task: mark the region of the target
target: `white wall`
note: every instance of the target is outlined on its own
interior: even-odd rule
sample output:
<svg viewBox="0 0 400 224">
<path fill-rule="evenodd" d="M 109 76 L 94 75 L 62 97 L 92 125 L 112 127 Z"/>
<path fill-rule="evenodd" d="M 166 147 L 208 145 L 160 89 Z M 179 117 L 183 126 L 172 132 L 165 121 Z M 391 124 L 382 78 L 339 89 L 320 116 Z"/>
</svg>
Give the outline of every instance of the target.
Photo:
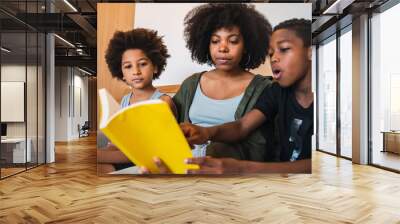
<svg viewBox="0 0 400 224">
<path fill-rule="evenodd" d="M 75 80 L 74 84 L 75 86 L 80 88 L 81 90 L 81 94 L 82 108 L 82 116 L 79 116 L 80 120 L 80 122 L 83 122 L 88 120 L 88 78 L 87 76 L 75 75 Z M 81 72 L 80 74 L 82 74 Z M 75 71 L 76 73 L 76 70 Z"/>
<path fill-rule="evenodd" d="M 166 69 L 159 79 L 154 82 L 155 86 L 162 85 L 166 85 L 179 84 L 187 77 L 196 72 L 202 71 L 211 69 L 205 65 L 200 65 L 192 61 L 189 50 L 184 46 L 186 45 L 183 36 L 183 23 L 185 15 L 193 8 L 202 4 L 194 3 L 154 3 L 150 4 L 146 3 L 136 3 L 136 8 L 135 12 L 134 25 L 135 28 L 150 28 L 158 31 L 158 34 L 163 36 L 169 52 L 171 56 L 168 60 Z M 283 21 L 292 18 L 302 18 L 311 19 L 311 3 L 292 4 L 268 3 L 255 3 L 256 9 L 266 17 L 270 22 L 273 27 Z"/>
<path fill-rule="evenodd" d="M 88 121 L 88 78 L 85 76 L 86 77 L 80 76 L 84 73 L 81 73 L 77 70 L 75 68 L 74 73 L 74 90 L 73 92 L 74 96 L 72 96 L 74 100 L 74 106 L 72 115 L 73 115 L 72 123 L 71 128 L 72 126 L 71 134 L 73 139 L 74 138 L 78 137 L 79 133 L 77 128 L 78 124 L 81 126 L 83 125 L 85 121 Z"/>
<path fill-rule="evenodd" d="M 84 122 L 88 120 L 88 78 L 82 76 L 83 74 L 77 69 L 69 67 L 56 67 L 55 84 L 56 88 L 55 95 L 55 124 L 56 126 L 55 141 L 67 141 L 79 138 L 78 137 L 78 124 L 83 125 Z M 80 109 L 82 110 L 80 114 Z"/>
<path fill-rule="evenodd" d="M 25 65 L 11 64 L 7 65 L 2 65 L 1 68 L 1 80 L 4 81 L 21 81 L 25 82 L 25 76 L 26 72 L 25 69 Z M 29 65 L 28 68 L 29 70 Z"/>
<path fill-rule="evenodd" d="M 183 4 L 181 3 L 172 3 L 164 4 L 154 3 L 150 4 L 142 3 L 143 4 L 137 3 L 135 11 L 134 26 L 136 28 L 148 28 L 157 30 L 159 35 L 164 36 L 164 41 L 168 49 L 168 51 L 171 56 L 167 61 L 167 65 L 165 70 L 158 80 L 153 83 L 156 85 L 162 85 L 179 84 L 187 77 L 195 72 L 210 70 L 211 67 L 206 65 L 202 65 L 192 62 L 189 50 L 185 47 L 185 43 L 183 39 L 183 23 L 185 15 L 194 7 L 202 4 L 190 3 Z"/>
<path fill-rule="evenodd" d="M 24 112 L 25 104 L 24 106 L 25 98 L 25 82 L 9 82 L 1 81 L 1 109 L 2 107 L 1 114 L 1 122 L 24 122 L 25 118 L 24 117 Z"/>
<path fill-rule="evenodd" d="M 55 70 L 55 141 L 68 141 L 68 125 L 69 111 L 68 113 L 69 104 L 68 99 L 69 101 L 68 91 L 70 80 L 69 82 L 68 67 L 56 67 Z"/>
</svg>

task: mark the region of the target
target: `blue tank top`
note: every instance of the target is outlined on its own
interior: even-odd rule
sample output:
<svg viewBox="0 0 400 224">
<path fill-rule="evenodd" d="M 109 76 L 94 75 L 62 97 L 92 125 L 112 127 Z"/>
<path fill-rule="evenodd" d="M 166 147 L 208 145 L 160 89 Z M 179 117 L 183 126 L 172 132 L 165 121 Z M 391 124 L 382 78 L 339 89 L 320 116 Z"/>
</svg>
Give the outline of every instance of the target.
<svg viewBox="0 0 400 224">
<path fill-rule="evenodd" d="M 244 92 L 238 96 L 231 98 L 222 100 L 218 100 L 210 98 L 204 95 L 199 85 L 198 85 L 191 105 L 189 111 L 189 118 L 193 124 L 205 127 L 213 126 L 233 121 L 236 120 L 234 116 L 238 106 L 244 94 Z"/>
<path fill-rule="evenodd" d="M 130 100 L 132 96 L 132 92 L 129 93 L 123 97 L 121 101 L 120 106 L 122 108 L 126 107 L 130 105 Z M 157 89 L 156 90 L 153 94 L 149 99 L 150 100 L 154 99 L 158 99 L 162 96 L 166 94 L 162 93 Z"/>
<path fill-rule="evenodd" d="M 201 126 L 206 127 L 213 126 L 225 123 L 234 121 L 235 119 L 234 115 L 241 100 L 243 98 L 244 92 L 238 96 L 232 98 L 221 100 L 217 100 L 210 98 L 203 94 L 199 83 L 198 85 L 192 103 L 189 110 L 189 118 L 192 123 Z M 200 145 L 194 145 L 195 148 L 191 151 L 194 157 L 202 157 L 206 155 L 206 148 L 210 142 Z"/>
</svg>

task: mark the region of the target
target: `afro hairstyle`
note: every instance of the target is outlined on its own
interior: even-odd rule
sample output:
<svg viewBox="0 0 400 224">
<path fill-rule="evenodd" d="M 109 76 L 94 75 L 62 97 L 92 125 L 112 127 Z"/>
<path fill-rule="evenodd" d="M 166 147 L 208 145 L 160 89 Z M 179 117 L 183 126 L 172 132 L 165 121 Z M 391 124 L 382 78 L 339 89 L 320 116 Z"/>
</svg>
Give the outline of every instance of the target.
<svg viewBox="0 0 400 224">
<path fill-rule="evenodd" d="M 115 77 L 121 80 L 123 79 L 123 75 L 121 67 L 122 56 L 125 51 L 131 49 L 139 49 L 143 51 L 146 56 L 150 59 L 153 65 L 157 67 L 157 73 L 154 74 L 153 79 L 157 79 L 165 69 L 166 65 L 167 58 L 170 56 L 164 43 L 163 42 L 162 37 L 157 36 L 157 31 L 141 28 L 137 28 L 132 30 L 124 32 L 120 31 L 115 32 L 112 38 L 109 43 L 105 56 L 106 62 L 113 77 Z"/>
<path fill-rule="evenodd" d="M 274 28 L 274 32 L 280 29 L 285 29 L 293 31 L 298 37 L 302 39 L 304 47 L 310 47 L 311 45 L 311 22 L 310 20 L 302 19 L 291 19 L 280 23 L 276 26 Z"/>
<path fill-rule="evenodd" d="M 193 9 L 185 16 L 184 23 L 184 35 L 187 48 L 190 50 L 192 59 L 202 64 L 206 63 L 210 65 L 214 62 L 210 61 L 209 46 L 212 33 L 221 28 L 231 28 L 237 25 L 243 37 L 245 52 L 239 65 L 244 69 L 251 69 L 256 68 L 265 61 L 268 54 L 270 37 L 272 32 L 272 27 L 266 18 L 261 14 L 255 10 L 254 5 L 239 3 L 211 3 L 199 6 Z"/>
</svg>

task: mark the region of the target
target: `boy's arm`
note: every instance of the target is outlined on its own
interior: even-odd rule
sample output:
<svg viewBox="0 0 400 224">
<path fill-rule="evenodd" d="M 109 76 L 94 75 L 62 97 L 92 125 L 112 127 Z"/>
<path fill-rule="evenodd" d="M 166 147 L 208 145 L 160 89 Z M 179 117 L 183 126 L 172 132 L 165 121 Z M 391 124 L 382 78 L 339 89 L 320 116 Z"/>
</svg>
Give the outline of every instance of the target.
<svg viewBox="0 0 400 224">
<path fill-rule="evenodd" d="M 236 121 L 224 124 L 217 126 L 206 128 L 209 134 L 209 140 L 215 141 L 230 142 L 235 142 L 247 137 L 249 133 L 253 131 L 264 123 L 266 119 L 265 115 L 257 109 L 253 109 L 242 117 L 242 118 Z"/>
<path fill-rule="evenodd" d="M 181 124 L 181 128 L 190 145 L 191 144 L 202 144 L 208 141 L 208 140 L 226 142 L 233 142 L 238 141 L 248 136 L 248 134 L 264 123 L 266 119 L 265 115 L 257 109 L 252 109 L 249 113 L 245 114 L 242 118 L 236 121 L 227 123 L 220 125 L 206 128 L 191 124 L 187 123 Z"/>
<path fill-rule="evenodd" d="M 188 173 L 193 174 L 230 174 L 253 173 L 311 173 L 311 159 L 300 160 L 292 162 L 259 162 L 238 160 L 229 158 L 225 158 L 219 159 L 208 157 L 198 157 L 196 158 L 188 158 L 186 161 L 187 164 L 195 164 L 199 165 L 200 169 L 196 170 L 188 170 Z"/>
<path fill-rule="evenodd" d="M 253 109 L 242 117 L 242 118 L 236 121 L 217 126 L 205 128 L 186 123 L 181 125 L 181 128 L 187 139 L 190 144 L 201 144 L 205 143 L 209 140 L 225 142 L 234 142 L 242 139 L 246 137 L 253 131 L 268 119 L 273 119 L 277 113 L 278 103 L 278 98 L 276 93 L 279 92 L 279 86 L 275 85 L 270 85 L 265 88 L 259 97 Z"/>
</svg>

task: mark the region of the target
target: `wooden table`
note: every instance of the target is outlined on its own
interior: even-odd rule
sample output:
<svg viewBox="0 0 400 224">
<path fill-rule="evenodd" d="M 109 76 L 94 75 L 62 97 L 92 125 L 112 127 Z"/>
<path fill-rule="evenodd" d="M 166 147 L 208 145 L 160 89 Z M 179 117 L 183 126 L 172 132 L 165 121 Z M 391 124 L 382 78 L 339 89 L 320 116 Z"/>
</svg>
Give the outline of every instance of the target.
<svg viewBox="0 0 400 224">
<path fill-rule="evenodd" d="M 400 154 L 400 131 L 384 131 L 380 133 L 383 133 L 383 151 L 381 152 L 390 152 L 398 154 Z"/>
</svg>

